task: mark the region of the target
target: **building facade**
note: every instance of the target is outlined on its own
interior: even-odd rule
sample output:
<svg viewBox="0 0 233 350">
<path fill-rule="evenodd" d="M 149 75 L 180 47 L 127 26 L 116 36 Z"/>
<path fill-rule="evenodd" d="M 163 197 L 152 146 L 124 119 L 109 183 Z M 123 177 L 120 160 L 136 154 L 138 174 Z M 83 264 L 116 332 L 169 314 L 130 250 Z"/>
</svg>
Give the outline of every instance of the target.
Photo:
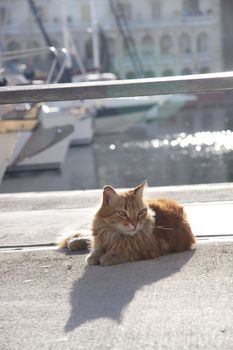
<svg viewBox="0 0 233 350">
<path fill-rule="evenodd" d="M 122 78 L 126 77 L 131 78 L 138 76 L 138 66 L 142 71 L 142 75 L 148 77 L 223 71 L 223 60 L 220 0 L 146 0 L 142 1 L 136 0 L 94 0 L 90 1 L 84 0 L 67 0 L 65 18 L 73 44 L 80 55 L 88 70 L 94 68 L 93 55 L 93 14 L 95 18 L 95 24 L 98 29 L 100 64 L 105 58 L 108 68 Z M 0 0 L 0 50 L 13 50 L 45 46 L 45 43 L 31 10 L 27 0 Z M 60 0 L 35 0 L 37 11 L 52 42 L 55 47 L 60 47 L 64 46 Z M 34 64 L 44 63 L 37 56 Z"/>
</svg>

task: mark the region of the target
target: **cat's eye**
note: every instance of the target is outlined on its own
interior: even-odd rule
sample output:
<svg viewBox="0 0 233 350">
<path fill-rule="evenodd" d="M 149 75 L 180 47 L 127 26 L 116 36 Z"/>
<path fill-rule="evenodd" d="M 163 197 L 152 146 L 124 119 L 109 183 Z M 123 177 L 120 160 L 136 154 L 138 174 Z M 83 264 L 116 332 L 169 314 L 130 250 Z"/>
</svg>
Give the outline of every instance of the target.
<svg viewBox="0 0 233 350">
<path fill-rule="evenodd" d="M 127 217 L 127 213 L 124 211 L 120 211 L 118 212 L 120 216 L 125 217 Z"/>
<path fill-rule="evenodd" d="M 145 213 L 146 209 L 144 208 L 145 209 L 140 209 L 137 214 L 139 216 L 143 215 Z"/>
</svg>

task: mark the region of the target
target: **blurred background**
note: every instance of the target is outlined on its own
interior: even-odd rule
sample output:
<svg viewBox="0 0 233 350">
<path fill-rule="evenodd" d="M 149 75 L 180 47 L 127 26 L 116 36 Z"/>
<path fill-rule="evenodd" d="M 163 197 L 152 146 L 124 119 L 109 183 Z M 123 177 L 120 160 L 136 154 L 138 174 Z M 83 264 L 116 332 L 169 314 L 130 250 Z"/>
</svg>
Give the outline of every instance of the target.
<svg viewBox="0 0 233 350">
<path fill-rule="evenodd" d="M 100 188 L 107 184 L 119 187 L 134 186 L 146 178 L 151 186 L 161 186 L 229 182 L 233 182 L 233 91 L 209 92 L 210 93 L 78 101 L 63 101 L 50 103 L 9 105 L 0 106 L 0 192 L 50 191 Z M 0 0 L 0 86 L 112 80 L 119 79 L 148 78 L 181 75 L 212 73 L 233 70 L 233 2 L 229 0 L 125 0 Z"/>
</svg>

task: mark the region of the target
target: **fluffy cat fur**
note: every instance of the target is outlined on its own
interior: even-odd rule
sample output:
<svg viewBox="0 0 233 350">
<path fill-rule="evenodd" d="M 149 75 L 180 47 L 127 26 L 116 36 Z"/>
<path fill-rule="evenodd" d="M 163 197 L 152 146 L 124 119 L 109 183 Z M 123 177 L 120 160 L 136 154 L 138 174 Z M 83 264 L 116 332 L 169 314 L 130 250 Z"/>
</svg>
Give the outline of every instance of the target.
<svg viewBox="0 0 233 350">
<path fill-rule="evenodd" d="M 100 265 L 104 266 L 117 264 L 144 259 L 156 258 L 162 255 L 176 252 L 180 252 L 191 249 L 195 239 L 182 206 L 174 200 L 166 199 L 159 199 L 145 200 L 143 194 L 146 182 L 143 183 L 131 190 L 121 193 L 116 192 L 111 186 L 105 186 L 103 190 L 103 199 L 102 204 L 95 216 L 92 225 L 91 252 L 87 258 L 88 265 Z M 79 234 L 75 234 L 62 240 L 59 245 L 62 248 L 68 248 L 72 250 L 88 249 L 90 239 L 83 237 Z"/>
</svg>

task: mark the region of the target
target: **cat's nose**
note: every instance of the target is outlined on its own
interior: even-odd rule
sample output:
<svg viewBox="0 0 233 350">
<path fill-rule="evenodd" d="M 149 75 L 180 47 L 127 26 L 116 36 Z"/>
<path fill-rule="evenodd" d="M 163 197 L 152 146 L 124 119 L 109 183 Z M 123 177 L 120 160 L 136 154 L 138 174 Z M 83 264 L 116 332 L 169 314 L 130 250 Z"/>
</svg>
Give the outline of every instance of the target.
<svg viewBox="0 0 233 350">
<path fill-rule="evenodd" d="M 133 230 L 134 229 L 136 229 L 136 227 L 135 223 L 131 222 L 130 221 L 129 228 Z"/>
<path fill-rule="evenodd" d="M 135 230 L 137 228 L 138 224 L 137 222 L 133 222 L 132 224 Z"/>
<path fill-rule="evenodd" d="M 137 230 L 139 230 L 141 228 L 141 224 L 139 223 L 138 222 L 135 228 Z"/>
</svg>

